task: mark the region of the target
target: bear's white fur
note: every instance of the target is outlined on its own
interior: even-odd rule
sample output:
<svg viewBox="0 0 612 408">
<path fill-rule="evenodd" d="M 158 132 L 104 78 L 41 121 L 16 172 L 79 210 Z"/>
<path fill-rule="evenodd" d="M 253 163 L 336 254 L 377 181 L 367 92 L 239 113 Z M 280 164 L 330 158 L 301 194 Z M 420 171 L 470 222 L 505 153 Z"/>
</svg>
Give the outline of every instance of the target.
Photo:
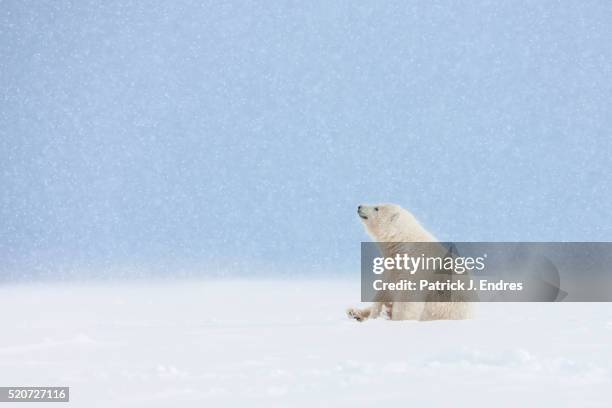
<svg viewBox="0 0 612 408">
<path fill-rule="evenodd" d="M 384 257 L 394 257 L 396 253 L 411 254 L 411 247 L 409 243 L 420 242 L 437 242 L 434 236 L 425 229 L 421 225 L 411 213 L 400 206 L 395 204 L 382 204 L 373 206 L 362 205 L 358 207 L 358 213 L 369 235 L 378 243 L 399 243 L 393 244 L 379 245 Z M 348 316 L 359 321 L 377 317 L 384 313 L 393 320 L 447 320 L 468 319 L 471 314 L 471 304 L 466 302 L 425 302 L 395 301 L 393 302 L 374 302 L 370 307 L 363 309 L 351 308 L 347 310 Z M 410 256 L 419 256 L 415 253 Z"/>
</svg>

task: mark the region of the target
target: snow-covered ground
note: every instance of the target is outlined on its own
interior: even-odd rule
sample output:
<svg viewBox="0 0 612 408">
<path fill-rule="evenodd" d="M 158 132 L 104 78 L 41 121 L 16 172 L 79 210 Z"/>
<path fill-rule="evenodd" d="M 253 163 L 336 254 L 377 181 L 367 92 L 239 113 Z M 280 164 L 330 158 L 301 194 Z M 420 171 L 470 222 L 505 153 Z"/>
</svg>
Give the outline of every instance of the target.
<svg viewBox="0 0 612 408">
<path fill-rule="evenodd" d="M 537 406 L 612 407 L 612 304 L 481 304 L 474 321 L 394 322 L 381 320 L 359 323 L 348 320 L 343 313 L 347 306 L 358 304 L 359 288 L 355 282 L 336 280 L 288 281 L 260 280 L 256 281 L 229 281 L 137 282 L 123 283 L 7 285 L 0 287 L 0 308 L 4 327 L 0 341 L 0 385 L 70 385 L 72 407 L 201 407 L 234 406 L 333 407 L 382 406 L 386 401 L 400 406 L 495 407 Z"/>
</svg>

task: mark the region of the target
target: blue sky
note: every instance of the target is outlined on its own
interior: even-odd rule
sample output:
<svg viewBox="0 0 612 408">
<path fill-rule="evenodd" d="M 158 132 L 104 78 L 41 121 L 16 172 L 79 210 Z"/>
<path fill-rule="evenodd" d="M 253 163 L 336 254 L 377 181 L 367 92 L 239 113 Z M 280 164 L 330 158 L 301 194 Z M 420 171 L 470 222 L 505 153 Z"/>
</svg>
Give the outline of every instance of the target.
<svg viewBox="0 0 612 408">
<path fill-rule="evenodd" d="M 102 268 L 125 265 L 202 265 L 229 260 L 267 264 L 271 270 L 315 270 L 335 265 L 358 265 L 359 241 L 367 239 L 354 211 L 363 202 L 396 202 L 412 210 L 438 237 L 445 240 L 572 241 L 612 239 L 611 182 L 612 158 L 612 3 L 604 1 L 568 2 L 553 1 L 391 2 L 229 2 L 1 1 L 0 6 L 0 253 L 5 261 L 0 271 L 4 276 L 45 274 L 58 277 L 74 264 Z"/>
</svg>

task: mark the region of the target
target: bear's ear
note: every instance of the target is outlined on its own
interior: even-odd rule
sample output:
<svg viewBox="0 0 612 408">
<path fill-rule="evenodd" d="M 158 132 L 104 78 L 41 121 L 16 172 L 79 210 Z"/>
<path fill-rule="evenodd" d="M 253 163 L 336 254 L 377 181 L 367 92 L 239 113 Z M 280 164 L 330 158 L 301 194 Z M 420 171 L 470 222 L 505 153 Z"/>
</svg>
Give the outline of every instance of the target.
<svg viewBox="0 0 612 408">
<path fill-rule="evenodd" d="M 395 213 L 390 217 L 390 222 L 394 222 L 398 217 L 399 216 L 399 212 Z"/>
</svg>

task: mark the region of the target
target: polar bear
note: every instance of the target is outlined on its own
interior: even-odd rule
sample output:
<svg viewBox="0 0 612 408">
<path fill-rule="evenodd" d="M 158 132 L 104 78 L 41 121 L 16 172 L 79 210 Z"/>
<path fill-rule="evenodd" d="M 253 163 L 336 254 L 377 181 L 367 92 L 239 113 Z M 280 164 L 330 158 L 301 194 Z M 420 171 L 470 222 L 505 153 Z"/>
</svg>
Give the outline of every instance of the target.
<svg viewBox="0 0 612 408">
<path fill-rule="evenodd" d="M 369 235 L 378 243 L 402 243 L 401 253 L 411 253 L 410 243 L 421 242 L 437 242 L 434 236 L 425 229 L 409 211 L 396 204 L 381 204 L 373 206 L 359 205 L 357 212 Z M 380 302 L 375 302 L 369 307 L 364 309 L 350 308 L 346 311 L 349 317 L 358 321 L 362 321 L 371 318 L 375 318 L 383 314 L 393 320 L 454 320 L 467 319 L 471 317 L 471 306 L 467 297 L 465 302 L 412 302 L 408 301 Z M 393 257 L 400 250 L 397 244 L 379 245 L 385 257 Z"/>
</svg>

